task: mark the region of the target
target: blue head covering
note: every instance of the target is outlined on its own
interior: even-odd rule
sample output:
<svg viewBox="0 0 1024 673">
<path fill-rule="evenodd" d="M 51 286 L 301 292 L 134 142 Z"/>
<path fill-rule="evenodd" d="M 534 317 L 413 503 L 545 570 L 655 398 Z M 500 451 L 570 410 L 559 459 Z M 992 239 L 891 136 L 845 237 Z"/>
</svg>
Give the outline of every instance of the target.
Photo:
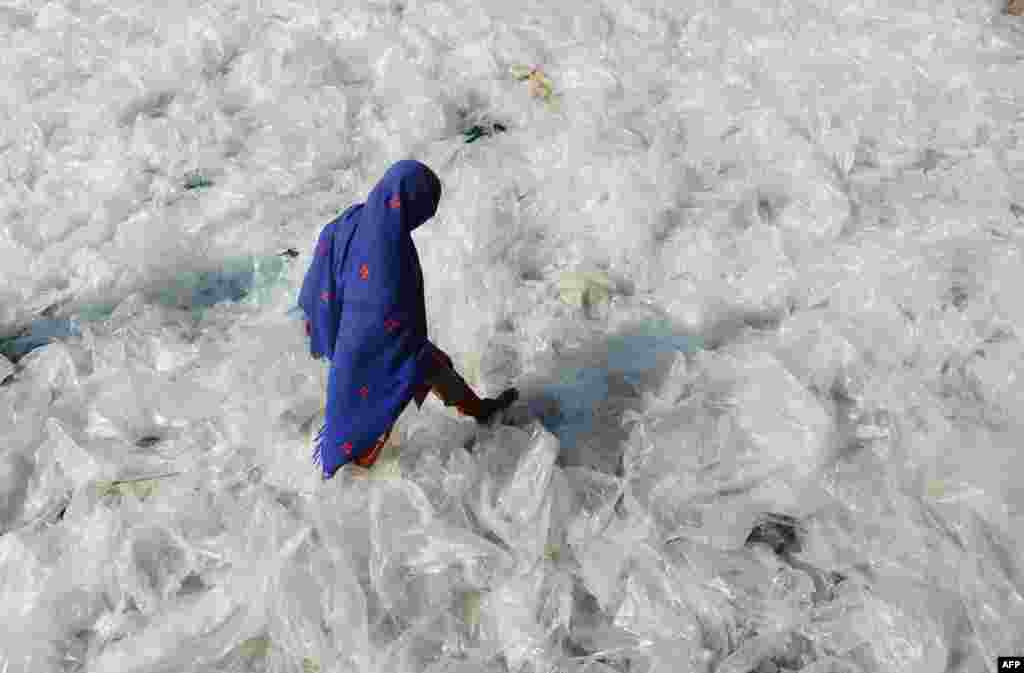
<svg viewBox="0 0 1024 673">
<path fill-rule="evenodd" d="M 301 290 L 299 302 L 309 320 L 311 355 L 331 359 L 326 408 L 326 421 L 318 437 L 314 458 L 323 468 L 324 477 L 331 477 L 338 468 L 366 453 L 393 423 L 425 380 L 431 351 L 428 346 L 422 270 L 410 232 L 435 215 L 441 195 L 441 182 L 429 167 L 416 161 L 402 161 L 392 165 L 364 202 L 353 206 L 324 228 Z"/>
</svg>

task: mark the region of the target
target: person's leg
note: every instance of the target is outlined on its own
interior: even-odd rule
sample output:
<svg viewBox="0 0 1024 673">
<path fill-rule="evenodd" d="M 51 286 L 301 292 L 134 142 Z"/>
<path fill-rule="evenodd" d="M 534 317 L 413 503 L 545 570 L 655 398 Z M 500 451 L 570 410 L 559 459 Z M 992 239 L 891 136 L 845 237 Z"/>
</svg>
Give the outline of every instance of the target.
<svg viewBox="0 0 1024 673">
<path fill-rule="evenodd" d="M 447 406 L 455 406 L 460 413 L 474 418 L 480 416 L 484 411 L 482 401 L 460 375 L 450 366 L 440 361 L 431 377 L 426 381 L 432 392 Z"/>
<path fill-rule="evenodd" d="M 488 422 L 495 412 L 507 407 L 518 398 L 518 391 L 511 389 L 505 391 L 496 399 L 481 399 L 455 370 L 452 366 L 451 359 L 444 353 L 435 347 L 433 355 L 434 365 L 430 375 L 425 383 L 435 395 L 441 399 L 445 406 L 454 406 L 462 415 L 469 416 L 482 423 Z M 368 468 L 373 466 L 387 442 L 394 427 L 388 429 L 368 452 L 354 461 L 359 467 Z"/>
<path fill-rule="evenodd" d="M 461 414 L 472 417 L 480 424 L 488 423 L 495 413 L 506 408 L 518 398 L 518 392 L 514 388 L 506 390 L 497 399 L 489 398 L 481 399 L 454 369 L 449 357 L 437 349 L 435 355 L 435 367 L 427 382 L 433 393 L 439 397 L 446 406 L 455 406 Z"/>
<path fill-rule="evenodd" d="M 432 355 L 434 360 L 430 375 L 425 383 L 447 406 L 456 406 L 461 413 L 475 417 L 481 410 L 481 401 L 461 377 L 455 372 L 447 355 L 435 347 Z M 393 430 L 393 426 L 385 432 L 369 451 L 355 460 L 355 464 L 364 468 L 370 468 L 376 463 Z"/>
<path fill-rule="evenodd" d="M 381 451 L 386 444 L 389 438 L 393 428 L 389 428 L 368 452 L 354 461 L 356 465 L 366 468 L 372 467 L 380 455 Z"/>
</svg>

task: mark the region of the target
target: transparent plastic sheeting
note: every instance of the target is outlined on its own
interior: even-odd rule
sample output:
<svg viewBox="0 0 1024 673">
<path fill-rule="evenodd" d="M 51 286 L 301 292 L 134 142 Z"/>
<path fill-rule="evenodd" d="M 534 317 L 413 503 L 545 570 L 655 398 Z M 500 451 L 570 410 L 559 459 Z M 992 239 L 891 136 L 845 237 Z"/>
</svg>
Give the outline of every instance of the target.
<svg viewBox="0 0 1024 673">
<path fill-rule="evenodd" d="M 9 102 L 0 112 L 0 673 L 995 673 L 996 656 L 1024 653 L 1024 500 L 1021 493 L 1024 379 L 1021 225 L 1024 220 L 1024 33 L 994 0 L 862 3 L 530 2 L 304 2 L 100 3 L 21 1 L 0 7 L 0 86 Z M 432 337 L 481 393 L 516 384 L 524 393 L 505 425 L 481 429 L 432 400 L 400 418 L 385 473 L 350 469 L 324 484 L 310 460 L 309 429 L 324 401 L 325 363 L 313 361 L 291 308 L 321 225 L 366 194 L 391 162 L 415 156 L 436 168 L 445 188 L 436 218 L 416 231 Z M 519 67 L 536 68 L 556 106 L 534 96 Z M 292 263 L 254 264 L 266 251 L 299 250 Z M 499 123 L 507 130 L 465 143 L 465 131 Z"/>
<path fill-rule="evenodd" d="M 739 341 L 724 349 L 672 355 L 641 413 L 628 414 L 622 475 L 562 463 L 559 439 L 537 422 L 479 430 L 432 407 L 401 423 L 400 477 L 368 479 L 350 466 L 326 484 L 306 465 L 298 420 L 315 411 L 322 367 L 295 356 L 301 337 L 291 322 L 202 336 L 185 350 L 171 327 L 126 341 L 90 328 L 77 340 L 42 347 L 25 358 L 20 380 L 1 389 L 8 442 L 0 474 L 3 534 L 0 538 L 0 640 L 7 672 L 78 670 L 102 673 L 173 671 L 617 671 L 936 671 L 960 648 L 995 653 L 1018 647 L 1024 621 L 1018 562 L 995 508 L 953 484 L 929 493 L 898 485 L 885 456 L 899 450 L 900 419 L 859 418 L 851 432 L 863 442 L 856 456 L 835 465 L 836 428 L 824 403 L 792 374 L 770 342 Z M 799 522 L 796 550 L 748 543 L 750 533 L 768 512 Z M 289 346 L 255 363 L 223 361 L 219 368 L 202 364 L 227 342 L 243 349 L 257 342 Z M 157 365 L 176 350 L 180 380 L 158 374 Z M 869 374 L 851 365 L 845 372 L 850 387 Z M 155 306 L 137 324 L 155 324 Z"/>
<path fill-rule="evenodd" d="M 282 255 L 227 259 L 206 270 L 180 272 L 164 281 L 151 283 L 149 287 L 139 292 L 139 296 L 162 306 L 189 311 L 193 319 L 201 321 L 205 312 L 211 307 L 225 303 L 242 303 L 252 306 L 264 306 L 272 302 L 286 286 L 286 258 Z M 69 317 L 39 317 L 13 335 L 0 338 L 0 354 L 11 359 L 18 359 L 35 349 L 58 340 L 81 335 L 79 323 L 104 321 L 110 317 L 118 302 L 82 303 L 65 298 L 63 307 L 60 303 L 52 305 L 52 309 L 71 314 Z M 298 313 L 294 309 L 290 315 L 297 317 Z"/>
</svg>

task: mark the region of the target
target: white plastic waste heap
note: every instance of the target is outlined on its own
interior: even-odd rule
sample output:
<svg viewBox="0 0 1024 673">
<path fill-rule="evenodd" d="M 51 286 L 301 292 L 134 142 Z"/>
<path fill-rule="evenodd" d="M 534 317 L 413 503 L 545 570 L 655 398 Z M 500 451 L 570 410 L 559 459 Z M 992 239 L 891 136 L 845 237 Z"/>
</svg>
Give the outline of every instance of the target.
<svg viewBox="0 0 1024 673">
<path fill-rule="evenodd" d="M 752 3 L 367 1 L 174 4 L 52 1 L 0 7 L 1 88 L 8 103 L 0 117 L 0 672 L 24 673 L 995 673 L 996 656 L 1024 653 L 1024 509 L 1021 401 L 1024 397 L 1024 258 L 1024 36 L 1020 17 L 993 2 Z M 402 414 L 381 463 L 368 475 L 349 466 L 324 483 L 310 459 L 309 436 L 323 403 L 326 366 L 311 359 L 294 302 L 320 227 L 367 192 L 392 161 L 412 157 L 430 163 L 445 183 L 438 216 L 416 231 L 432 337 L 485 395 L 515 384 L 524 394 L 504 423 L 482 429 L 433 400 Z"/>
</svg>

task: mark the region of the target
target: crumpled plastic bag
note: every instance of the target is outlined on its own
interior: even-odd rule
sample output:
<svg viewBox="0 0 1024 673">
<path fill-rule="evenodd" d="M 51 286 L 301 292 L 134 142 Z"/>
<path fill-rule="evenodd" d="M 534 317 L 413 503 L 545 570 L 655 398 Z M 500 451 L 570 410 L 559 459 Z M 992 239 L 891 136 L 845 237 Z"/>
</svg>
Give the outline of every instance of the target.
<svg viewBox="0 0 1024 673">
<path fill-rule="evenodd" d="M 17 625 L 21 633 L 20 641 L 0 635 L 12 656 L 19 648 L 16 643 L 28 644 L 32 656 L 48 655 L 36 660 L 37 666 L 28 670 L 60 670 L 57 661 L 82 663 L 87 659 L 93 630 L 107 603 L 104 572 L 95 563 L 97 546 L 110 542 L 108 536 L 98 536 L 97 545 L 91 540 L 78 544 L 57 532 L 51 532 L 33 541 L 50 545 L 51 553 L 37 554 L 36 558 L 43 566 L 46 579 L 35 600 L 31 602 L 28 614 L 17 621 L 4 622 L 12 626 Z M 42 665 L 42 661 L 47 658 L 53 669 Z M 94 555 L 85 559 L 78 558 L 82 553 Z M 10 670 L 19 670 L 17 664 Z"/>
<path fill-rule="evenodd" d="M 7 380 L 15 371 L 15 365 L 5 356 L 0 353 L 0 385 L 4 384 Z"/>
<path fill-rule="evenodd" d="M 255 638 L 269 637 L 270 671 L 302 670 L 303 658 L 315 658 L 321 651 L 305 649 L 305 639 L 309 632 L 308 596 L 313 592 L 317 607 L 324 598 L 322 590 L 302 591 L 303 600 L 287 590 L 294 578 L 303 576 L 301 561 L 307 558 L 311 527 L 300 526 L 271 490 L 257 485 L 234 498 L 224 492 L 217 496 L 229 529 L 220 540 L 222 566 L 218 572 L 202 573 L 200 591 L 183 591 L 182 577 L 197 568 L 197 549 L 173 530 L 173 513 L 164 514 L 166 521 L 159 521 L 158 508 L 140 509 L 130 516 L 132 521 L 147 519 L 147 525 L 128 531 L 123 543 L 130 557 L 121 557 L 123 578 L 118 585 L 128 587 L 134 599 L 142 598 L 150 612 L 147 620 L 124 639 L 109 643 L 96 657 L 91 670 L 100 673 L 119 671 L 147 673 L 154 671 L 190 670 L 196 666 L 209 666 L 236 655 L 238 647 Z M 322 614 L 312 621 L 319 627 Z"/>
<path fill-rule="evenodd" d="M 483 395 L 496 396 L 502 391 L 517 382 L 522 373 L 522 364 L 520 356 L 513 339 L 496 338 L 489 341 L 480 359 L 479 368 L 479 377 L 483 385 Z"/>
<path fill-rule="evenodd" d="M 762 662 L 786 654 L 789 638 L 788 634 L 774 631 L 768 631 L 744 641 L 738 648 L 727 656 L 715 669 L 716 673 L 746 673 L 757 670 Z"/>
<path fill-rule="evenodd" d="M 697 615 L 674 590 L 669 578 L 657 565 L 657 559 L 650 553 L 642 553 L 637 556 L 632 569 L 622 580 L 622 598 L 614 612 L 613 625 L 645 638 L 667 640 L 672 639 L 689 640 L 697 652 L 702 634 L 702 628 Z"/>
<path fill-rule="evenodd" d="M 539 569 L 526 575 L 513 575 L 501 582 L 488 593 L 481 603 L 481 638 L 492 643 L 503 653 L 510 671 L 521 671 L 528 663 L 533 665 L 533 670 L 542 670 L 552 663 L 554 637 L 565 632 L 569 625 L 572 613 L 572 579 L 561 573 L 547 573 Z"/>
<path fill-rule="evenodd" d="M 542 498 L 547 490 L 553 476 L 560 444 L 555 436 L 543 429 L 535 429 L 532 449 L 521 458 L 515 472 L 498 495 L 497 501 L 498 511 L 506 520 L 523 525 L 537 519 L 542 503 Z"/>
<path fill-rule="evenodd" d="M 394 480 L 371 485 L 370 504 L 372 555 L 369 569 L 373 584 L 383 606 L 410 617 L 422 617 L 442 611 L 456 587 L 485 587 L 504 568 L 510 565 L 504 550 L 466 530 L 454 528 L 437 518 L 424 492 L 415 484 L 406 480 Z"/>
<path fill-rule="evenodd" d="M 772 355 L 742 346 L 729 353 L 697 353 L 693 370 L 684 374 L 692 379 L 691 392 L 674 406 L 630 418 L 635 421 L 624 458 L 627 482 L 626 494 L 629 505 L 649 512 L 664 536 L 691 535 L 723 548 L 740 548 L 761 508 L 772 505 L 799 510 L 809 484 L 827 459 L 834 423 L 822 406 Z"/>
<path fill-rule="evenodd" d="M 811 310 L 793 314 L 780 325 L 778 358 L 792 374 L 804 384 L 821 393 L 828 393 L 834 385 L 838 384 L 848 391 L 856 387 L 854 382 L 863 376 L 863 372 L 858 371 L 858 353 L 851 343 L 829 322 L 832 316 L 822 311 Z"/>
<path fill-rule="evenodd" d="M 337 653 L 323 622 L 322 595 L 327 587 L 321 586 L 326 578 L 317 578 L 312 575 L 307 564 L 283 566 L 278 580 L 272 586 L 269 607 L 268 639 L 271 643 L 269 657 L 270 671 L 277 673 L 312 673 L 336 659 Z"/>
<path fill-rule="evenodd" d="M 406 559 L 427 544 L 427 532 L 433 521 L 432 507 L 422 490 L 414 484 L 406 481 L 389 482 L 373 487 L 370 493 L 369 511 L 372 551 L 370 570 L 373 585 L 386 607 L 406 598 L 401 586 Z"/>
<path fill-rule="evenodd" d="M 579 566 L 579 575 L 584 585 L 596 598 L 602 610 L 611 611 L 621 598 L 623 588 L 620 578 L 628 562 L 640 549 L 650 532 L 649 523 L 638 516 L 621 518 L 615 515 L 606 528 L 598 534 L 572 544 L 573 551 Z"/>
<path fill-rule="evenodd" d="M 617 284 L 607 273 L 599 270 L 580 270 L 571 272 L 565 272 L 559 277 L 558 288 L 560 299 L 567 304 L 584 310 L 587 316 L 592 318 L 600 315 L 607 309 L 607 305 L 611 298 L 617 291 Z"/>
<path fill-rule="evenodd" d="M 487 670 L 482 662 L 493 658 L 494 653 L 477 651 L 471 653 L 459 650 L 458 642 L 452 642 L 452 632 L 453 622 L 449 615 L 439 613 L 430 617 L 417 620 L 395 637 L 385 644 L 377 645 L 374 649 L 372 660 L 367 670 L 371 673 L 389 673 L 393 671 L 415 671 L 436 670 L 445 671 L 444 665 L 462 660 L 482 664 L 476 670 Z"/>
<path fill-rule="evenodd" d="M 583 467 L 571 467 L 564 470 L 570 492 L 574 494 L 574 502 L 567 532 L 567 540 L 570 545 L 581 546 L 588 540 L 601 534 L 611 522 L 615 506 L 624 490 L 624 484 L 619 478 Z"/>
<path fill-rule="evenodd" d="M 59 663 L 65 653 L 57 633 L 87 623 L 96 606 L 90 595 L 79 592 L 77 597 L 65 592 L 62 604 L 54 605 L 55 587 L 67 587 L 56 566 L 60 552 L 55 534 L 48 532 L 41 535 L 36 531 L 16 531 L 0 536 L 0 644 L 0 670 L 21 673 L 59 670 Z"/>
<path fill-rule="evenodd" d="M 486 446 L 481 467 L 483 474 L 475 491 L 474 511 L 481 524 L 498 536 L 511 548 L 524 569 L 544 558 L 550 544 L 558 544 L 571 503 L 565 479 L 555 465 L 559 449 L 558 439 L 538 424 L 534 424 L 531 434 L 517 428 L 501 427 L 491 445 Z M 525 451 L 515 448 L 528 446 Z"/>
<path fill-rule="evenodd" d="M 66 393 L 80 384 L 77 365 L 71 350 L 66 344 L 55 343 L 43 347 L 27 355 L 21 362 L 26 376 L 32 377 L 35 383 L 44 385 L 54 392 Z"/>
<path fill-rule="evenodd" d="M 142 438 L 153 435 L 160 436 L 162 428 L 185 425 L 201 421 L 221 412 L 224 395 L 216 390 L 186 379 L 168 380 L 149 369 L 139 366 L 131 366 L 95 382 L 97 390 L 88 407 L 88 422 L 84 433 L 95 438 L 122 439 L 133 443 Z"/>
<path fill-rule="evenodd" d="M 959 565 L 958 585 L 962 593 L 967 616 L 981 650 L 990 661 L 1001 652 L 1020 651 L 1024 646 L 1024 599 L 1021 589 L 1024 578 L 1024 564 L 1010 547 L 1016 538 L 1001 531 L 990 521 L 960 506 L 955 508 L 962 518 L 956 524 L 966 549 Z"/>
<path fill-rule="evenodd" d="M 49 576 L 48 570 L 33 548 L 27 545 L 19 532 L 13 532 L 0 537 L 0 599 L 0 615 L 4 616 L 3 624 L 19 623 L 28 616 L 45 587 Z"/>
<path fill-rule="evenodd" d="M 485 585 L 492 575 L 503 567 L 506 554 L 505 550 L 465 529 L 444 526 L 441 522 L 435 520 L 433 528 L 435 533 L 429 535 L 425 544 L 407 558 L 405 567 L 423 573 L 441 572 L 450 567 L 461 566 L 465 571 L 464 579 L 468 583 L 479 586 Z"/>
<path fill-rule="evenodd" d="M 46 673 L 60 671 L 63 653 L 59 644 L 50 639 L 46 631 L 38 632 L 35 625 L 18 623 L 16 628 L 13 623 L 0 624 L 0 640 L 6 645 L 0 653 L 0 669 L 7 673 Z"/>
<path fill-rule="evenodd" d="M 82 484 L 99 472 L 99 466 L 95 460 L 67 435 L 59 421 L 51 418 L 46 421 L 44 439 L 35 454 L 33 469 L 27 484 L 21 519 L 27 522 L 53 519 L 62 507 L 66 505 L 78 482 Z"/>
<path fill-rule="evenodd" d="M 20 450 L 28 452 L 34 450 L 43 435 L 45 422 L 49 416 L 53 395 L 51 390 L 31 380 L 23 380 L 19 377 L 13 385 L 0 386 L 0 434 L 5 450 Z"/>
<path fill-rule="evenodd" d="M 52 417 L 47 421 L 46 428 L 48 436 L 48 441 L 40 450 L 39 459 L 41 471 L 45 468 L 47 463 L 55 462 L 61 467 L 61 472 L 69 478 L 73 489 L 78 489 L 104 472 L 104 465 L 75 441 L 68 433 L 62 423 Z"/>
<path fill-rule="evenodd" d="M 162 606 L 174 596 L 192 570 L 191 560 L 184 545 L 167 528 L 160 526 L 134 527 L 122 543 L 117 563 L 120 571 L 122 585 L 142 614 L 147 616 L 156 614 Z"/>
<path fill-rule="evenodd" d="M 0 536 L 9 531 L 8 527 L 20 518 L 24 504 L 32 471 L 32 462 L 19 451 L 9 450 L 0 454 Z"/>
<path fill-rule="evenodd" d="M 353 562 L 369 551 L 368 530 L 364 539 L 348 533 L 356 529 L 345 526 L 345 522 L 364 521 L 369 517 L 338 517 L 337 496 L 352 496 L 351 490 L 369 490 L 367 482 L 352 482 L 353 489 L 326 488 L 316 494 L 306 503 L 315 522 L 314 534 L 295 538 L 294 555 L 283 557 L 290 562 L 281 566 L 281 577 L 268 586 L 268 627 L 266 633 L 240 644 L 231 657 L 238 666 L 250 662 L 238 672 L 252 670 L 253 661 L 262 662 L 267 671 L 310 671 L 316 670 L 361 673 L 367 671 L 370 656 L 367 598 L 360 581 L 365 569 L 365 561 Z M 366 492 L 355 496 L 365 504 Z"/>
<path fill-rule="evenodd" d="M 240 642 L 252 637 L 262 626 L 262 595 L 260 586 L 251 582 L 248 591 L 226 585 L 215 587 L 204 593 L 187 596 L 177 600 L 158 614 L 138 633 L 111 644 L 96 658 L 89 670 L 95 673 L 151 673 L 155 671 L 183 670 L 192 667 L 212 664 L 223 657 Z"/>
<path fill-rule="evenodd" d="M 839 597 L 826 608 L 830 619 L 819 618 L 802 629 L 823 651 L 837 657 L 844 657 L 858 650 L 857 658 L 871 663 L 867 669 L 887 673 L 902 671 L 913 673 L 941 670 L 945 667 L 949 653 L 938 625 L 926 616 L 918 613 L 920 607 L 908 602 L 904 604 L 903 597 L 891 594 L 899 587 L 899 582 L 891 582 L 886 596 L 866 586 L 840 585 Z"/>
<path fill-rule="evenodd" d="M 728 406 L 734 411 L 738 428 L 747 434 L 757 454 L 750 457 L 750 468 L 743 469 L 744 460 L 736 465 L 740 472 L 751 477 L 784 468 L 798 478 L 808 476 L 823 462 L 825 445 L 832 427 L 832 421 L 820 404 L 777 360 L 766 353 L 753 351 L 740 354 L 734 362 L 740 377 L 728 400 Z"/>
<path fill-rule="evenodd" d="M 366 672 L 369 653 L 369 639 L 365 597 L 341 548 L 314 544 L 308 528 L 301 530 L 283 545 L 282 557 L 268 566 L 269 573 L 263 583 L 265 614 L 265 627 L 258 633 L 236 643 L 218 663 L 218 669 L 239 672 L 257 670 L 269 673 L 317 673 L 321 671 Z"/>
</svg>

